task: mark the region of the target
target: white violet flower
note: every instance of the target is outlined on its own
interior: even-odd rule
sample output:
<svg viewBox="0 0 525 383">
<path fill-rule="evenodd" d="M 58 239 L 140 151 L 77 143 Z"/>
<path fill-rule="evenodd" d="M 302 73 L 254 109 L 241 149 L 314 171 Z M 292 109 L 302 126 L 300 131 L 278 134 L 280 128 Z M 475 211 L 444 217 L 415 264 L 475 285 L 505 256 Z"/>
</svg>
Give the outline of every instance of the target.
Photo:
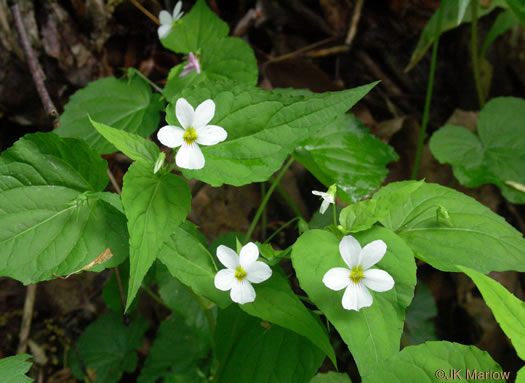
<svg viewBox="0 0 525 383">
<path fill-rule="evenodd" d="M 217 289 L 224 291 L 230 290 L 231 301 L 241 304 L 249 303 L 254 301 L 256 297 L 256 293 L 251 283 L 260 283 L 270 278 L 272 274 L 271 268 L 266 264 L 257 260 L 259 256 L 259 252 L 257 247 L 253 242 L 249 242 L 240 250 L 240 256 L 237 255 L 235 251 L 221 244 L 217 249 L 217 256 L 220 262 L 228 268 L 220 270 L 216 275 L 214 282 Z"/>
<path fill-rule="evenodd" d="M 188 57 L 188 62 L 189 63 L 184 66 L 183 70 L 179 76 L 180 78 L 184 77 L 194 70 L 195 70 L 199 75 L 201 71 L 200 68 L 199 57 L 194 55 L 191 51 Z"/>
<path fill-rule="evenodd" d="M 160 26 L 158 29 L 158 34 L 160 39 L 166 38 L 175 24 L 183 15 L 183 13 L 181 10 L 182 6 L 182 2 L 183 1 L 179 0 L 175 6 L 172 15 L 166 10 L 162 10 L 159 15 Z"/>
<path fill-rule="evenodd" d="M 323 201 L 320 208 L 320 214 L 324 214 L 330 204 L 335 204 L 336 187 L 335 183 L 329 187 L 329 188 L 327 192 L 316 191 L 312 191 L 312 194 L 317 195 L 322 197 Z"/>
<path fill-rule="evenodd" d="M 383 292 L 392 289 L 395 283 L 392 277 L 385 271 L 377 269 L 369 269 L 382 259 L 386 252 L 387 247 L 383 240 L 376 240 L 367 244 L 363 249 L 353 236 L 349 235 L 343 238 L 339 245 L 339 250 L 344 262 L 348 265 L 349 269 L 340 267 L 330 269 L 324 276 L 322 281 L 329 288 L 333 290 L 338 291 L 346 288 L 342 300 L 342 305 L 344 309 L 358 311 L 362 308 L 372 306 L 373 298 L 368 289 L 378 292 Z"/>
<path fill-rule="evenodd" d="M 223 141 L 227 138 L 227 133 L 222 127 L 208 124 L 212 119 L 215 113 L 215 103 L 210 99 L 204 101 L 194 110 L 185 98 L 179 98 L 176 103 L 175 112 L 178 120 L 182 127 L 168 125 L 161 128 L 157 135 L 160 142 L 167 147 L 174 148 L 181 146 L 176 156 L 176 163 L 178 167 L 189 169 L 199 169 L 203 168 L 205 164 L 205 160 L 199 145 L 211 146 Z"/>
</svg>

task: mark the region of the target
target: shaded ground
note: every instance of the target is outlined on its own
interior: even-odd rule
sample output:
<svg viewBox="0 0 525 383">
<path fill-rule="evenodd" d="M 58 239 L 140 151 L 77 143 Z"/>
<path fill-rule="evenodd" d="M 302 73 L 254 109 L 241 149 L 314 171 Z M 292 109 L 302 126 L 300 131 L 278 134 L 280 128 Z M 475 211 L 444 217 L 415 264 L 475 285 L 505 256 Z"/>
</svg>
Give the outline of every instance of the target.
<svg viewBox="0 0 525 383">
<path fill-rule="evenodd" d="M 440 2 L 436 0 L 384 0 L 365 3 L 350 51 L 341 51 L 356 4 L 347 0 L 320 0 L 260 1 L 253 20 L 246 22 L 246 16 L 257 4 L 248 0 L 210 0 L 209 4 L 230 26 L 236 34 L 247 39 L 254 49 L 259 63 L 261 87 L 292 87 L 323 91 L 349 88 L 381 79 L 382 83 L 355 108 L 354 112 L 378 136 L 393 145 L 402 158 L 392 165 L 387 182 L 409 178 L 424 101 L 430 58 L 428 54 L 409 74 L 404 71 L 422 28 Z M 135 67 L 161 86 L 171 67 L 180 62 L 181 57 L 163 49 L 158 40 L 156 25 L 130 2 L 113 1 L 114 7 L 104 7 L 103 0 L 34 2 L 23 0 L 21 6 L 27 31 L 47 79 L 46 87 L 60 112 L 73 91 L 100 77 L 123 74 L 122 68 Z M 100 292 L 111 274 L 107 271 L 99 274 L 87 273 L 38 285 L 31 331 L 31 350 L 38 365 L 34 372 L 52 382 L 71 381 L 71 375 L 64 367 L 64 351 L 88 323 L 104 310 Z M 487 351 L 507 370 L 515 371 L 521 363 L 471 281 L 463 275 L 441 272 L 421 263 L 417 275 L 430 289 L 438 307 L 435 323 L 438 338 L 477 346 Z M 25 133 L 52 130 L 52 125 L 42 107 L 26 64 L 20 57 L 21 51 L 10 13 L 0 0 L 0 147 L 3 151 Z M 468 51 L 469 27 L 461 27 L 444 35 L 440 42 L 435 89 L 430 118 L 431 132 L 452 117 L 471 126 L 477 116 L 472 113 L 454 113 L 455 109 L 476 110 L 477 104 Z M 193 208 L 189 218 L 199 225 L 209 240 L 228 232 L 246 232 L 260 199 L 260 185 L 214 188 L 193 183 Z M 525 42 L 523 31 L 497 40 L 488 52 L 495 71 L 490 96 L 525 96 L 524 57 L 517 56 Z M 495 187 L 488 186 L 471 191 L 456 184 L 450 168 L 438 164 L 426 149 L 420 174 L 429 181 L 454 186 L 488 206 L 523 232 L 525 208 L 506 203 Z M 0 277 L 0 358 L 16 352 L 26 288 L 16 281 Z M 310 193 L 311 189 L 321 190 L 320 184 L 299 165 L 294 165 L 281 182 L 304 215 L 310 217 L 320 203 Z M 268 208 L 266 226 L 258 231 L 270 233 L 295 215 L 277 193 Z M 513 271 L 493 275 L 518 297 L 524 299 L 524 278 Z M 129 162 L 121 154 L 106 156 L 120 184 Z M 145 298 L 142 309 L 153 323 L 157 323 L 165 313 Z M 175 1 L 144 0 L 141 4 L 155 14 L 165 7 L 172 8 Z M 272 243 L 283 248 L 293 243 L 295 231 L 284 232 Z M 352 360 L 340 360 L 340 368 L 350 371 L 353 381 L 357 381 L 357 372 Z M 480 21 L 481 34 L 485 34 L 496 15 L 490 15 Z M 342 356 L 346 347 L 334 332 L 333 338 Z M 149 346 L 145 343 L 141 355 L 146 355 Z M 191 9 L 188 0 L 183 9 Z"/>
</svg>

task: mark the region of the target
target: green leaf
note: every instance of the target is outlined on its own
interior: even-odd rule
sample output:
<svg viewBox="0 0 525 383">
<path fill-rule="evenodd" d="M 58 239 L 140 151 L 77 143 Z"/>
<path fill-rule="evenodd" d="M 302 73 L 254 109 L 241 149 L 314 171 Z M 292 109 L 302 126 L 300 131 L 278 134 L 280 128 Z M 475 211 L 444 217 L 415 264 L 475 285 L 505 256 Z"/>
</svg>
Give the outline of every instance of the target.
<svg viewBox="0 0 525 383">
<path fill-rule="evenodd" d="M 221 310 L 218 315 L 216 334 L 216 357 L 220 364 L 216 379 L 218 383 L 244 382 L 257 383 L 301 383 L 308 382 L 319 368 L 324 358 L 323 353 L 305 338 L 285 329 L 245 314 L 234 305 L 225 310 Z"/>
<path fill-rule="evenodd" d="M 154 341 L 137 382 L 140 383 L 154 383 L 172 376 L 175 376 L 185 382 L 193 381 L 190 379 L 197 377 L 196 371 L 198 362 L 205 357 L 209 352 L 209 345 L 200 341 L 195 335 L 192 328 L 188 327 L 180 316 L 174 315 L 171 319 L 161 322 Z"/>
<path fill-rule="evenodd" d="M 459 271 L 455 265 L 467 266 L 481 272 L 512 270 L 525 271 L 525 240 L 520 232 L 506 222 L 503 218 L 473 199 L 457 191 L 435 184 L 425 183 L 411 194 L 409 199 L 401 205 L 393 206 L 388 215 L 381 219 L 381 223 L 401 236 L 412 249 L 417 257 L 443 271 Z M 383 197 L 414 182 L 397 182 L 387 185 L 374 195 L 374 199 Z M 446 210 L 454 226 L 452 227 L 438 220 L 436 214 L 441 206 Z"/>
<path fill-rule="evenodd" d="M 339 373 L 332 371 L 330 371 L 326 373 L 319 373 L 313 377 L 310 383 L 351 383 L 350 379 L 346 373 Z"/>
<path fill-rule="evenodd" d="M 203 101 L 212 98 L 216 105 L 215 115 L 210 123 L 224 128 L 229 133 L 226 141 L 217 145 L 201 147 L 206 160 L 206 166 L 200 170 L 182 170 L 186 178 L 196 178 L 215 187 L 224 184 L 239 186 L 249 183 L 264 181 L 280 168 L 287 155 L 291 153 L 301 141 L 317 132 L 348 109 L 368 93 L 375 83 L 339 92 L 329 92 L 321 94 L 293 95 L 265 91 L 261 89 L 244 85 L 236 85 L 229 82 L 222 82 L 192 89 L 185 89 L 181 94 L 195 107 Z M 171 125 L 180 125 L 175 116 L 175 107 L 170 104 L 166 110 L 166 120 Z"/>
<path fill-rule="evenodd" d="M 302 288 L 332 323 L 348 346 L 362 376 L 374 369 L 376 365 L 399 351 L 401 334 L 405 315 L 405 309 L 411 301 L 416 280 L 416 268 L 412 252 L 400 238 L 385 228 L 376 227 L 354 235 L 363 246 L 379 238 L 387 244 L 387 253 L 375 267 L 386 270 L 394 279 L 395 285 L 392 290 L 381 293 L 371 291 L 374 301 L 371 307 L 364 308 L 357 312 L 343 309 L 341 302 L 343 291 L 337 292 L 328 289 L 322 282 L 323 277 L 328 270 L 335 267 L 346 267 L 339 252 L 339 240 L 331 232 L 316 230 L 307 231 L 299 238 L 293 247 L 292 256 L 293 265 Z"/>
<path fill-rule="evenodd" d="M 116 152 L 115 147 L 104 139 L 93 127 L 89 118 L 116 128 L 145 137 L 149 136 L 158 128 L 159 118 L 159 113 L 163 106 L 159 95 L 154 95 L 149 85 L 139 77 L 136 76 L 129 80 L 119 80 L 113 77 L 100 79 L 92 82 L 86 87 L 75 92 L 65 106 L 64 111 L 60 118 L 60 127 L 53 131 L 58 135 L 64 137 L 72 137 L 84 139 L 98 154 L 106 154 Z"/>
<path fill-rule="evenodd" d="M 133 320 L 129 326 L 125 325 L 122 315 L 111 313 L 105 313 L 98 317 L 96 321 L 89 325 L 77 340 L 75 347 L 70 350 L 71 367 L 77 379 L 82 379 L 84 375 L 79 363 L 83 363 L 86 368 L 96 370 L 96 383 L 118 383 L 124 372 L 134 372 L 138 359 L 136 351 L 142 344 L 144 334 L 148 327 L 148 322 L 143 319 Z"/>
<path fill-rule="evenodd" d="M 522 1 L 518 0 L 506 0 L 506 3 L 508 6 L 512 11 L 523 27 L 525 27 L 525 5 Z"/>
<path fill-rule="evenodd" d="M 438 22 L 438 14 L 439 10 L 434 13 L 429 21 L 426 25 L 421 35 L 417 45 L 412 55 L 409 63 L 405 71 L 409 71 L 421 60 L 436 38 L 442 33 L 455 28 L 464 23 L 468 23 L 472 21 L 470 0 L 442 0 L 440 9 L 444 12 L 442 17 L 440 31 L 438 32 L 436 26 Z M 493 0 L 488 7 L 478 7 L 478 18 L 482 17 L 493 11 L 497 7 L 505 6 L 503 0 Z"/>
<path fill-rule="evenodd" d="M 339 216 L 339 222 L 345 229 L 352 233 L 366 230 L 372 227 L 380 219 L 376 215 L 376 210 L 377 200 L 364 200 L 349 206 L 343 209 L 342 210 Z"/>
<path fill-rule="evenodd" d="M 164 47 L 178 53 L 196 53 L 206 44 L 210 44 L 219 39 L 226 37 L 229 31 L 228 25 L 210 10 L 206 4 L 206 0 L 199 0 L 187 15 L 185 15 L 172 29 L 168 36 L 160 40 Z"/>
<path fill-rule="evenodd" d="M 499 37 L 519 23 L 519 21 L 511 10 L 507 10 L 499 14 L 494 22 L 485 39 L 480 53 L 480 57 L 484 58 L 489 46 Z"/>
<path fill-rule="evenodd" d="M 327 187 L 333 184 L 337 184 L 339 198 L 346 202 L 355 202 L 367 196 L 380 186 L 388 172 L 386 166 L 389 162 L 396 161 L 398 157 L 393 148 L 371 135 L 364 125 L 352 115 L 341 115 L 330 123 L 325 125 L 319 132 L 301 143 L 294 153 L 294 158 L 303 165 L 320 181 Z"/>
<path fill-rule="evenodd" d="M 481 293 L 486 303 L 491 309 L 496 319 L 505 333 L 511 340 L 514 347 L 519 357 L 525 361 L 525 303 L 517 298 L 498 282 L 474 270 L 464 267 L 458 265 L 457 267 L 471 278 Z"/>
<path fill-rule="evenodd" d="M 152 167 L 136 161 L 129 168 L 124 177 L 122 193 L 122 200 L 128 221 L 128 228 L 130 236 L 130 278 L 126 310 L 130 306 L 147 272 L 158 255 L 164 243 L 169 237 L 185 219 L 190 209 L 191 195 L 188 185 L 182 178 L 170 173 L 162 175 L 154 174 Z"/>
<path fill-rule="evenodd" d="M 270 279 L 262 283 L 253 285 L 256 292 L 256 300 L 252 303 L 244 304 L 240 306 L 242 310 L 249 314 L 293 331 L 307 338 L 330 358 L 333 364 L 337 365 L 334 351 L 330 343 L 328 335 L 317 319 L 308 311 L 300 301 L 291 288 L 287 280 L 279 268 L 275 268 Z"/>
<path fill-rule="evenodd" d="M 258 72 L 257 63 L 253 51 L 245 41 L 239 38 L 232 38 L 229 37 L 217 40 L 213 40 L 209 43 L 205 44 L 200 54 L 199 61 L 201 73 L 192 72 L 182 78 L 179 77 L 186 63 L 180 64 L 174 67 L 170 72 L 163 93 L 167 100 L 171 100 L 184 89 L 208 81 L 229 80 L 253 86 L 257 84 Z"/>
<path fill-rule="evenodd" d="M 525 383 L 525 367 L 524 365 L 517 373 L 517 374 L 516 378 L 515 383 Z"/>
<path fill-rule="evenodd" d="M 415 295 L 413 300 L 406 310 L 405 332 L 403 336 L 406 341 L 402 343 L 415 344 L 419 344 L 428 341 L 437 340 L 435 333 L 435 326 L 433 320 L 437 315 L 437 308 L 436 303 L 429 288 L 425 284 L 418 280 L 418 282 Z"/>
<path fill-rule="evenodd" d="M 430 141 L 430 148 L 435 157 L 442 163 L 450 163 L 453 167 L 454 173 L 461 183 L 470 187 L 477 187 L 483 184 L 490 183 L 496 184 L 508 200 L 515 203 L 525 203 L 525 193 L 517 190 L 506 184 L 507 181 L 525 184 L 525 169 L 522 165 L 525 161 L 525 118 L 520 111 L 525 107 L 525 100 L 511 97 L 501 97 L 490 100 L 481 111 L 478 122 L 478 136 L 462 127 L 452 126 L 444 126 L 433 135 Z"/>
<path fill-rule="evenodd" d="M 501 368 L 490 356 L 487 352 L 480 350 L 473 346 L 467 346 L 456 343 L 441 341 L 439 342 L 427 342 L 421 345 L 407 347 L 386 361 L 382 363 L 369 374 L 363 378 L 363 383 L 404 382 L 434 382 L 441 379 L 452 380 L 450 379 L 471 381 L 484 380 L 492 382 L 505 382 L 501 378 L 503 373 Z M 489 373 L 480 377 L 479 373 Z"/>
<path fill-rule="evenodd" d="M 205 297 L 216 303 L 220 307 L 227 307 L 231 302 L 228 293 L 216 289 L 214 283 L 215 276 L 217 272 L 217 268 L 210 253 L 197 237 L 196 230 L 192 225 L 186 223 L 177 228 L 175 232 L 165 244 L 158 256 L 161 261 L 165 264 L 172 275 L 184 284 L 192 288 L 195 293 Z"/>
<path fill-rule="evenodd" d="M 26 361 L 32 356 L 27 354 L 19 354 L 17 355 L 0 359 L 0 370 L 2 374 L 2 383 L 31 383 L 33 380 L 25 375 L 31 367 L 31 362 Z"/>
<path fill-rule="evenodd" d="M 154 162 L 157 160 L 159 154 L 159 150 L 156 144 L 133 133 L 129 133 L 123 130 L 116 129 L 102 123 L 98 123 L 90 118 L 90 121 L 99 133 L 119 150 L 133 160 L 137 161 Z"/>
<path fill-rule="evenodd" d="M 0 276 L 8 276 L 26 284 L 50 279 L 55 275 L 65 275 L 79 270 L 93 261 L 108 248 L 115 254 L 113 258 L 90 269 L 99 271 L 106 267 L 112 267 L 120 263 L 127 255 L 127 232 L 125 226 L 125 217 L 113 207 L 100 199 L 99 194 L 107 186 L 106 163 L 83 142 L 75 139 L 62 139 L 51 133 L 35 133 L 24 137 L 3 153 L 0 159 L 0 252 Z"/>
</svg>

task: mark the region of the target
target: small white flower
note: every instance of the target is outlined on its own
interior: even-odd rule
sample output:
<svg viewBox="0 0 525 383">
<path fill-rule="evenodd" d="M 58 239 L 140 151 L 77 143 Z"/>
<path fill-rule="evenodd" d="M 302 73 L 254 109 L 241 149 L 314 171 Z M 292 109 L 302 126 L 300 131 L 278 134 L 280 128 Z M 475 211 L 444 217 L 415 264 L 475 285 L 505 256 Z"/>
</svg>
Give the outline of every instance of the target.
<svg viewBox="0 0 525 383">
<path fill-rule="evenodd" d="M 160 39 L 164 38 L 168 35 L 175 24 L 178 20 L 182 17 L 183 13 L 181 10 L 182 6 L 182 2 L 181 0 L 175 5 L 172 16 L 167 10 L 162 10 L 159 15 L 160 26 L 158 29 L 158 34 Z"/>
<path fill-rule="evenodd" d="M 386 252 L 387 248 L 386 244 L 381 240 L 376 240 L 367 244 L 363 249 L 357 240 L 349 235 L 343 238 L 339 245 L 339 249 L 341 256 L 350 269 L 340 267 L 329 269 L 324 276 L 322 281 L 329 288 L 336 291 L 346 288 L 342 300 L 343 309 L 359 311 L 362 307 L 368 307 L 372 305 L 373 299 L 368 289 L 378 292 L 383 292 L 392 289 L 395 283 L 392 277 L 385 271 L 377 269 L 369 269 L 381 260 Z"/>
<path fill-rule="evenodd" d="M 208 125 L 215 113 L 215 103 L 210 99 L 204 101 L 194 110 L 192 106 L 183 98 L 179 98 L 176 103 L 176 116 L 182 127 L 168 125 L 161 128 L 157 135 L 160 142 L 167 147 L 174 148 L 181 146 L 176 156 L 176 163 L 180 168 L 193 169 L 199 169 L 203 168 L 205 164 L 205 160 L 199 145 L 211 146 L 223 141 L 227 138 L 227 133 L 222 127 L 214 125 Z"/>
<path fill-rule="evenodd" d="M 272 274 L 271 268 L 266 264 L 257 260 L 259 256 L 259 252 L 257 247 L 253 242 L 249 242 L 240 250 L 240 256 L 237 255 L 235 251 L 225 246 L 221 245 L 217 248 L 217 256 L 220 262 L 228 268 L 220 270 L 216 275 L 214 282 L 217 289 L 224 291 L 230 290 L 231 301 L 241 304 L 249 303 L 254 301 L 256 297 L 255 290 L 250 283 L 260 283 L 270 278 Z"/>
<path fill-rule="evenodd" d="M 329 187 L 329 188 L 327 192 L 316 191 L 312 191 L 312 194 L 317 195 L 322 197 L 323 201 L 320 208 L 320 213 L 323 214 L 327 209 L 330 204 L 334 204 L 335 202 L 336 189 L 336 185 L 334 184 Z"/>
</svg>

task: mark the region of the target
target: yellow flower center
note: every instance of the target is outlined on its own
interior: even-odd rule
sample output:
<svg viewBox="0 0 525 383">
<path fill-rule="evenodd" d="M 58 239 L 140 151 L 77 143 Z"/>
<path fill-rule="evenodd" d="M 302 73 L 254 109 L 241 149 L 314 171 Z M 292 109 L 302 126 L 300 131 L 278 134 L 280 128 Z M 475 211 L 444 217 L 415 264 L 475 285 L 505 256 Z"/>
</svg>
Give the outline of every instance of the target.
<svg viewBox="0 0 525 383">
<path fill-rule="evenodd" d="M 195 129 L 192 127 L 190 127 L 186 129 L 183 136 L 183 140 L 184 140 L 186 144 L 190 145 L 198 139 Z"/>
<path fill-rule="evenodd" d="M 358 265 L 358 266 L 352 268 L 349 278 L 351 279 L 354 284 L 358 284 L 360 281 L 364 276 L 363 268 L 362 265 Z"/>
<path fill-rule="evenodd" d="M 247 274 L 244 269 L 240 266 L 239 265 L 236 269 L 234 277 L 239 281 L 242 281 L 246 276 Z"/>
</svg>

